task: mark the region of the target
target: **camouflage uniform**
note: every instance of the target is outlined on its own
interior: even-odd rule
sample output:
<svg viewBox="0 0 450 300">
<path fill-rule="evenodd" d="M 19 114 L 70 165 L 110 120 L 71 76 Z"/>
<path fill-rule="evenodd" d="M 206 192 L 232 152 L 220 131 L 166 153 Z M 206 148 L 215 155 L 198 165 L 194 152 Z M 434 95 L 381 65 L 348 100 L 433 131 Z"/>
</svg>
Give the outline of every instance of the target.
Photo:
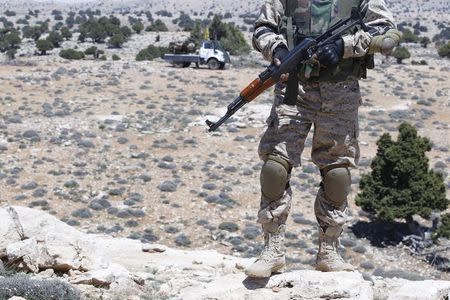
<svg viewBox="0 0 450 300">
<path fill-rule="evenodd" d="M 267 121 L 268 127 L 260 143 L 259 150 L 260 157 L 264 162 L 272 155 L 290 162 L 291 167 L 301 166 L 301 156 L 308 133 L 314 124 L 314 134 L 312 148 L 312 159 L 324 175 L 328 170 L 338 167 L 353 168 L 358 162 L 359 157 L 358 134 L 358 109 L 361 103 L 361 96 L 358 80 L 365 75 L 350 74 L 344 78 L 333 79 L 327 74 L 321 74 L 317 77 L 305 77 L 300 74 L 300 89 L 296 105 L 284 105 L 284 84 L 278 84 L 275 89 L 275 99 L 270 116 Z M 316 36 L 324 32 L 335 21 L 349 16 L 348 5 L 345 12 L 341 11 L 344 2 L 353 0 L 267 0 L 262 8 L 260 16 L 256 22 L 253 40 L 254 48 L 262 53 L 265 59 L 272 62 L 274 50 L 281 45 L 288 46 L 287 37 L 280 33 L 279 28 L 288 6 L 294 5 L 293 19 L 302 35 Z M 258 222 L 262 224 L 264 232 L 276 233 L 279 227 L 284 229 L 291 205 L 292 192 L 288 183 L 285 192 L 278 200 L 270 199 L 262 195 L 260 210 L 258 214 Z M 324 195 L 323 183 L 318 192 L 315 204 L 315 214 L 321 230 L 330 227 L 336 228 L 338 237 L 342 231 L 342 227 L 346 221 L 347 200 L 336 204 Z M 382 34 L 395 27 L 392 15 L 387 9 L 383 0 L 363 0 L 361 7 L 365 22 L 371 29 L 373 33 L 377 31 Z M 358 58 L 364 59 L 369 52 L 372 35 L 361 30 L 343 36 L 344 47 L 343 62 L 352 64 Z M 278 251 L 279 256 L 284 251 Z M 330 7 L 324 8 L 327 3 Z"/>
</svg>

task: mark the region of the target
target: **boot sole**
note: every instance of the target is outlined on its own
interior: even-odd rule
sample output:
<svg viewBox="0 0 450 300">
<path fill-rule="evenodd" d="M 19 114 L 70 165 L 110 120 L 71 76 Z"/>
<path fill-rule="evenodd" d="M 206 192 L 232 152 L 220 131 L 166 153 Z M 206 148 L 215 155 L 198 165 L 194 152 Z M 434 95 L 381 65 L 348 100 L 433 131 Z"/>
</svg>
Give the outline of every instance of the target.
<svg viewBox="0 0 450 300">
<path fill-rule="evenodd" d="M 279 274 L 284 272 L 285 270 L 285 264 L 283 264 L 272 268 L 272 269 L 270 273 L 258 274 L 254 274 L 245 272 L 246 275 L 251 278 L 267 278 L 271 276 L 273 274 Z"/>
</svg>

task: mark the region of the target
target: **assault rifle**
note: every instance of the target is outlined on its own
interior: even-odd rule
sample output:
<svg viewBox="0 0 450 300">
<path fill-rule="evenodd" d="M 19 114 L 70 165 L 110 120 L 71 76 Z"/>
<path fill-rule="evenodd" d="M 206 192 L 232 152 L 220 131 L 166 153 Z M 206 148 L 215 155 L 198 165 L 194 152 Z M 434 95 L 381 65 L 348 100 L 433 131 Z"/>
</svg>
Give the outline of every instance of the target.
<svg viewBox="0 0 450 300">
<path fill-rule="evenodd" d="M 368 27 L 364 24 L 361 12 L 360 7 L 354 7 L 351 12 L 351 16 L 346 19 L 342 19 L 332 26 L 324 33 L 317 38 L 307 37 L 302 40 L 281 62 L 279 66 L 272 64 L 245 88 L 241 91 L 240 95 L 227 107 L 227 111 L 225 115 L 215 123 L 209 120 L 205 120 L 210 132 L 216 131 L 220 126 L 246 104 L 251 102 L 264 92 L 279 82 L 282 74 L 291 73 L 297 69 L 298 65 L 312 58 L 318 48 L 336 40 L 344 33 L 358 25 L 364 30 L 368 31 Z"/>
</svg>

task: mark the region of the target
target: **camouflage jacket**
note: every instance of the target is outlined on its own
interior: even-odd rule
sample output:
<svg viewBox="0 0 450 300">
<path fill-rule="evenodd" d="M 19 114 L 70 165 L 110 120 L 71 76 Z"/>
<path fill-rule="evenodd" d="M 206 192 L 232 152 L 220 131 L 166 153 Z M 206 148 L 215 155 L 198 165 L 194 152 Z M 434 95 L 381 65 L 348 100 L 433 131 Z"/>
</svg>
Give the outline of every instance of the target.
<svg viewBox="0 0 450 300">
<path fill-rule="evenodd" d="M 260 15 L 255 24 L 255 30 L 253 36 L 253 45 L 256 50 L 262 53 L 265 59 L 271 62 L 273 51 L 275 48 L 282 44 L 287 46 L 286 37 L 279 33 L 278 30 L 281 20 L 285 16 L 287 0 L 266 0 L 262 7 Z M 371 32 L 377 31 L 379 34 L 383 34 L 388 30 L 396 27 L 394 23 L 394 19 L 392 14 L 387 8 L 384 0 L 362 0 L 361 11 L 366 25 L 371 28 Z M 344 42 L 344 59 L 354 57 L 363 57 L 368 53 L 370 42 L 372 38 L 372 34 L 359 30 L 353 34 L 347 34 L 342 37 Z M 312 3 L 320 0 L 298 0 L 299 2 L 312 1 Z M 341 0 L 332 1 L 334 5 Z"/>
</svg>

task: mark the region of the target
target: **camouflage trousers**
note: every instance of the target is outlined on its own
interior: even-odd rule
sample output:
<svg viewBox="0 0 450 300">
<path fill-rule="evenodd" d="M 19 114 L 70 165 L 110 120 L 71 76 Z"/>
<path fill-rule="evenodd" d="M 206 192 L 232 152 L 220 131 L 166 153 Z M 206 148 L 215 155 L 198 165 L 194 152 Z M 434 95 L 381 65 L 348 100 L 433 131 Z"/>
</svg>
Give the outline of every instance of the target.
<svg viewBox="0 0 450 300">
<path fill-rule="evenodd" d="M 335 166 L 352 168 L 357 164 L 359 157 L 358 132 L 358 109 L 361 103 L 361 96 L 358 81 L 352 80 L 336 83 L 330 83 L 324 82 L 304 85 L 299 94 L 296 105 L 289 105 L 283 104 L 284 95 L 283 86 L 279 84 L 275 89 L 275 100 L 270 116 L 267 121 L 268 127 L 261 140 L 258 151 L 261 159 L 265 161 L 270 154 L 282 157 L 291 163 L 293 167 L 301 166 L 301 157 L 307 136 L 313 126 L 312 161 L 322 170 Z M 285 223 L 291 208 L 292 190 L 288 187 L 283 196 L 275 202 L 262 196 L 258 218 L 264 229 L 270 231 L 277 226 Z M 340 207 L 335 207 L 325 198 L 323 188 L 320 186 L 315 203 L 315 214 L 320 227 L 343 226 L 347 218 L 347 201 Z"/>
</svg>

